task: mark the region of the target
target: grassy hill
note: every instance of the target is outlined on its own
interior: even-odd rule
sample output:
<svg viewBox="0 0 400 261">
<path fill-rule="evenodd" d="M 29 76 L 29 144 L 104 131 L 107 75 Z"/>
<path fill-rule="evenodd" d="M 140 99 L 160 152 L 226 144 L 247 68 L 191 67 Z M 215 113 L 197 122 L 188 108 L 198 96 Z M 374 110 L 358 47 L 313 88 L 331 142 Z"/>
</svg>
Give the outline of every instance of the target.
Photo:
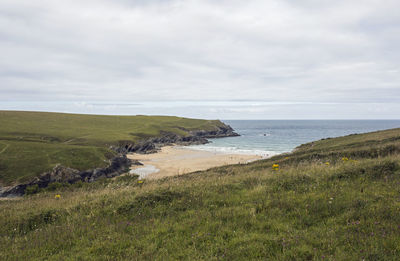
<svg viewBox="0 0 400 261">
<path fill-rule="evenodd" d="M 400 253 L 400 160 L 399 150 L 400 129 L 391 130 L 318 141 L 300 146 L 295 152 L 245 165 L 226 166 L 163 180 L 138 182 L 135 177 L 126 176 L 91 183 L 77 184 L 58 188 L 54 186 L 41 193 L 12 201 L 0 201 L 0 256 L 5 260 L 120 260 L 158 260 L 166 259 L 201 260 L 398 260 Z"/>
<path fill-rule="evenodd" d="M 151 116 L 110 116 L 33 112 L 0 111 L 0 185 L 8 185 L 28 181 L 33 177 L 53 168 L 57 163 L 80 170 L 92 169 L 98 167 L 103 167 L 109 164 L 107 160 L 114 156 L 115 152 L 109 149 L 110 145 L 116 146 L 123 142 L 134 142 L 146 138 L 160 135 L 160 130 L 186 136 L 188 130 L 211 130 L 223 124 L 219 121 L 213 121 L 190 119 L 175 117 Z"/>
</svg>

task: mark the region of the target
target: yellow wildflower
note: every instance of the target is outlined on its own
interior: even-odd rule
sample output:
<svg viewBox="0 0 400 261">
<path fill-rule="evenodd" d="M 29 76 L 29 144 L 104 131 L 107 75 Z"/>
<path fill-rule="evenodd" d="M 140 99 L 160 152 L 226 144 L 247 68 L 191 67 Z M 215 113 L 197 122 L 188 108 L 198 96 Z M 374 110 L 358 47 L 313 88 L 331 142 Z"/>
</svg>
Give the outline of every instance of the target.
<svg viewBox="0 0 400 261">
<path fill-rule="evenodd" d="M 141 184 L 143 183 L 143 180 L 137 180 L 139 181 L 136 183 Z"/>
<path fill-rule="evenodd" d="M 329 162 L 325 162 L 325 165 L 329 166 L 331 164 Z"/>
<path fill-rule="evenodd" d="M 347 157 L 343 157 L 342 160 L 343 161 L 345 162 L 349 160 Z"/>
<path fill-rule="evenodd" d="M 273 170 L 279 170 L 279 164 L 273 164 L 272 167 Z"/>
<path fill-rule="evenodd" d="M 61 195 L 60 194 L 56 194 L 55 197 L 55 199 L 60 199 L 61 197 Z"/>
</svg>

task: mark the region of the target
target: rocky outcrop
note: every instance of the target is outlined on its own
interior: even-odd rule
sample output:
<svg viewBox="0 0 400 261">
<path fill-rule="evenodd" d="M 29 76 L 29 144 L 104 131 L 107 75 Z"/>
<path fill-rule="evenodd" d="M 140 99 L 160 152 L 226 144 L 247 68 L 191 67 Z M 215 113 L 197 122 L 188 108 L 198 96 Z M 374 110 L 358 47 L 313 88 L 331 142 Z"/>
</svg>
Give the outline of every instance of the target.
<svg viewBox="0 0 400 261">
<path fill-rule="evenodd" d="M 207 138 L 196 136 L 183 136 L 177 135 L 173 133 L 163 133 L 160 137 L 152 138 L 142 141 L 135 143 L 130 143 L 128 142 L 119 147 L 114 148 L 117 152 L 122 153 L 128 153 L 132 152 L 145 154 L 157 152 L 160 148 L 164 146 L 173 144 L 182 145 L 187 145 L 204 144 L 208 142 Z"/>
<path fill-rule="evenodd" d="M 0 197 L 16 196 L 20 196 L 24 194 L 27 187 L 36 185 L 40 188 L 45 188 L 50 184 L 56 182 L 73 184 L 79 181 L 88 182 L 92 182 L 98 179 L 114 177 L 126 172 L 130 165 L 142 165 L 137 161 L 133 162 L 126 157 L 126 153 L 134 152 L 137 153 L 153 153 L 158 151 L 161 147 L 174 144 L 181 145 L 195 145 L 208 143 L 208 138 L 215 138 L 239 136 L 229 125 L 223 124 L 212 130 L 202 130 L 190 131 L 183 129 L 188 135 L 184 136 L 169 132 L 162 132 L 160 136 L 151 138 L 135 143 L 129 141 L 123 142 L 117 147 L 109 147 L 120 154 L 112 159 L 109 166 L 105 168 L 97 168 L 92 170 L 82 171 L 58 165 L 52 170 L 41 175 L 28 183 L 21 184 L 11 187 L 0 187 Z"/>
<path fill-rule="evenodd" d="M 24 195 L 27 187 L 36 185 L 40 188 L 45 188 L 50 184 L 55 182 L 64 183 L 68 183 L 72 184 L 79 181 L 88 182 L 92 182 L 101 178 L 109 178 L 114 177 L 127 172 L 127 170 L 132 164 L 141 165 L 141 163 L 137 161 L 133 161 L 128 159 L 125 155 L 119 155 L 111 160 L 110 165 L 105 168 L 97 168 L 92 170 L 82 171 L 58 165 L 48 172 L 44 173 L 38 177 L 34 178 L 31 182 L 17 185 L 12 187 L 4 188 L 0 192 L 0 197 L 5 197 L 20 196 Z"/>
<path fill-rule="evenodd" d="M 168 132 L 162 132 L 160 136 L 147 139 L 136 143 L 132 143 L 128 141 L 118 147 L 114 147 L 113 149 L 120 153 L 129 153 L 131 152 L 147 154 L 148 153 L 153 153 L 159 150 L 161 147 L 174 144 L 186 146 L 187 145 L 194 145 L 205 144 L 209 142 L 207 138 L 216 138 L 229 137 L 240 136 L 228 125 L 217 126 L 215 130 L 202 130 L 190 131 L 184 130 L 189 134 L 186 136 L 182 136 L 174 133 Z"/>
<path fill-rule="evenodd" d="M 241 136 L 235 132 L 231 126 L 224 124 L 223 126 L 219 126 L 216 130 L 206 130 L 190 131 L 189 133 L 194 136 L 198 137 L 207 138 L 217 138 L 228 137 Z"/>
</svg>

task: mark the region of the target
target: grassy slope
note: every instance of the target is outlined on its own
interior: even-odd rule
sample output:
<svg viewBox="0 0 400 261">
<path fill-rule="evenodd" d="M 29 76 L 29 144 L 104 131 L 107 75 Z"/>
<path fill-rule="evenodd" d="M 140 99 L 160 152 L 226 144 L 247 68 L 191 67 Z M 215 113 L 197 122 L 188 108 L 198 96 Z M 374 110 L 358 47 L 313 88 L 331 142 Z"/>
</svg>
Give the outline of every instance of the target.
<svg viewBox="0 0 400 261">
<path fill-rule="evenodd" d="M 18 200 L 0 202 L 0 255 L 7 259 L 63 259 L 80 260 L 140 259 L 155 260 L 160 259 L 247 260 L 251 259 L 294 260 L 397 260 L 400 255 L 400 156 L 398 152 L 400 129 L 320 141 L 302 146 L 294 153 L 280 156 L 246 165 L 227 166 L 159 181 L 149 181 L 139 184 L 134 177 L 125 177 L 69 187 L 50 192 L 45 192 Z M 281 167 L 275 172 L 271 167 L 276 162 Z M 56 193 L 61 193 L 61 200 L 53 198 Z M 349 161 L 342 161 L 342 157 L 350 157 Z M 367 149 L 375 152 L 370 154 L 366 153 Z M 397 149 L 387 150 L 390 145 Z"/>
<path fill-rule="evenodd" d="M 186 135 L 186 132 L 180 128 L 189 130 L 198 129 L 211 129 L 222 123 L 218 121 L 212 121 L 189 119 L 174 117 L 150 116 L 109 116 L 32 112 L 0 111 L 0 184 L 9 184 L 16 182 L 26 181 L 43 172 L 51 169 L 58 163 L 82 170 L 105 166 L 107 161 L 114 153 L 108 149 L 110 145 L 116 145 L 124 141 L 136 141 L 147 137 L 160 135 L 160 130 Z"/>
</svg>

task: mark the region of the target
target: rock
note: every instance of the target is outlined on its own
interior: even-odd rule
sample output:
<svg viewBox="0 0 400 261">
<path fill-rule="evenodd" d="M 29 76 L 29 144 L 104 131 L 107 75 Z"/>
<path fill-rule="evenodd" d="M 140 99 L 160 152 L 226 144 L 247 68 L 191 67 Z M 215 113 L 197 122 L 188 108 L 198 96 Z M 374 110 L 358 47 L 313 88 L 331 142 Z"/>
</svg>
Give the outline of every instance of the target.
<svg viewBox="0 0 400 261">
<path fill-rule="evenodd" d="M 126 155 L 119 155 L 111 160 L 109 166 L 105 168 L 97 168 L 92 170 L 82 171 L 66 167 L 59 165 L 55 166 L 51 171 L 44 173 L 38 177 L 34 178 L 31 182 L 17 185 L 12 187 L 4 188 L 0 193 L 0 197 L 20 196 L 24 195 L 25 191 L 28 186 L 38 185 L 39 188 L 45 188 L 50 184 L 56 182 L 73 184 L 79 181 L 88 182 L 92 182 L 98 179 L 103 178 L 107 178 L 114 177 L 126 172 L 128 167 L 133 164 L 138 165 L 143 165 L 137 161 L 132 161 L 127 158 Z"/>
<path fill-rule="evenodd" d="M 174 133 L 166 132 L 162 132 L 160 137 L 156 137 L 135 143 L 128 141 L 123 142 L 117 147 L 112 146 L 109 148 L 121 154 L 112 159 L 109 166 L 105 168 L 97 168 L 92 170 L 82 171 L 58 165 L 48 172 L 44 173 L 38 177 L 27 183 L 5 188 L 0 188 L 0 197 L 22 196 L 28 186 L 38 185 L 39 188 L 45 188 L 50 184 L 56 182 L 73 184 L 79 181 L 88 182 L 93 182 L 101 178 L 108 178 L 117 176 L 125 172 L 131 164 L 142 165 L 139 161 L 130 161 L 125 154 L 131 152 L 147 154 L 157 152 L 163 146 L 175 144 L 182 145 L 194 145 L 205 144 L 209 142 L 206 138 L 215 138 L 239 136 L 229 125 L 224 124 L 223 126 L 219 126 L 213 130 L 204 130 L 188 131 L 189 136 L 181 136 Z"/>
<path fill-rule="evenodd" d="M 221 127 L 220 128 L 219 126 L 217 130 L 208 131 L 202 130 L 198 131 L 194 131 L 190 132 L 192 135 L 200 137 L 209 138 L 215 138 L 228 137 L 241 136 L 235 132 L 234 131 L 229 125 L 225 125 Z"/>
<path fill-rule="evenodd" d="M 24 193 L 27 186 L 26 184 L 20 184 L 22 185 L 18 185 L 11 187 L 3 188 L 5 189 L 1 192 L 0 197 L 9 197 L 22 196 Z"/>
<path fill-rule="evenodd" d="M 209 142 L 206 138 L 217 138 L 226 137 L 241 136 L 235 132 L 229 125 L 223 125 L 214 130 L 204 130 L 188 131 L 189 135 L 187 136 L 181 136 L 174 133 L 166 132 L 161 132 L 161 137 L 150 138 L 146 140 L 135 143 L 131 143 L 127 140 L 125 144 L 113 149 L 120 153 L 128 153 L 132 152 L 145 154 L 157 152 L 162 146 L 170 145 L 175 144 L 186 146 L 187 145 L 194 145 L 205 144 Z"/>
</svg>

